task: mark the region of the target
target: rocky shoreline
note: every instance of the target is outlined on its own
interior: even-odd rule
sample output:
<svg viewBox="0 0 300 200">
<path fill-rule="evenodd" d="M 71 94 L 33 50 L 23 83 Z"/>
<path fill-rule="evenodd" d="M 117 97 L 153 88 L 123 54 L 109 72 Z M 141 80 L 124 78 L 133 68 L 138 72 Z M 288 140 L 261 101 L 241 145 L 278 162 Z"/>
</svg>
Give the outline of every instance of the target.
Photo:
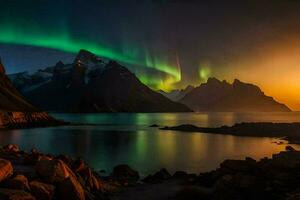
<svg viewBox="0 0 300 200">
<path fill-rule="evenodd" d="M 0 129 L 17 129 L 24 128 L 43 127 L 54 126 L 67 125 L 71 123 L 63 121 L 62 120 L 58 120 L 49 115 L 47 112 L 30 112 L 10 111 L 0 111 Z"/>
<path fill-rule="evenodd" d="M 272 158 L 264 158 L 258 161 L 248 157 L 243 160 L 226 160 L 220 164 L 219 168 L 206 173 L 194 174 L 189 174 L 183 171 L 178 171 L 171 175 L 166 169 L 162 169 L 155 173 L 147 176 L 141 179 L 137 171 L 124 164 L 114 167 L 112 174 L 108 176 L 102 176 L 91 168 L 81 159 L 74 159 L 66 155 L 59 155 L 43 154 L 34 149 L 29 152 L 21 151 L 17 145 L 6 145 L 0 149 L 0 200 L 58 200 L 62 199 L 75 200 L 106 200 L 110 199 L 114 200 L 133 199 L 163 199 L 186 200 L 190 199 L 217 200 L 243 200 L 272 199 L 297 200 L 300 196 L 300 152 L 295 150 L 291 146 L 287 146 L 285 151 L 273 155 Z"/>
<path fill-rule="evenodd" d="M 160 130 L 170 130 L 188 132 L 198 132 L 215 134 L 219 134 L 239 136 L 262 137 L 271 137 L 284 139 L 291 143 L 296 144 L 300 144 L 300 122 L 288 123 L 283 123 L 261 122 L 245 122 L 243 123 L 238 123 L 232 126 L 210 127 L 198 127 L 194 125 L 189 124 L 185 124 L 177 126 L 169 127 L 168 126 L 160 128 Z"/>
</svg>

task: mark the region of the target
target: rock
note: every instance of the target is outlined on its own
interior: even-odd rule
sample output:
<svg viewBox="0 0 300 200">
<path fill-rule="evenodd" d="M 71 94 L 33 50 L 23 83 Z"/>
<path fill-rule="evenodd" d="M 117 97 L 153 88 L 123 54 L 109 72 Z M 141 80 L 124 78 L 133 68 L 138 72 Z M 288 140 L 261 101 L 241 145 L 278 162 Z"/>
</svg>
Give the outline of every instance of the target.
<svg viewBox="0 0 300 200">
<path fill-rule="evenodd" d="M 37 154 L 28 154 L 24 156 L 24 163 L 27 165 L 35 165 L 40 159 L 41 161 L 41 155 Z"/>
<path fill-rule="evenodd" d="M 177 200 L 193 200 L 197 199 L 202 200 L 209 200 L 211 199 L 212 191 L 195 186 L 185 186 L 187 187 L 180 188 L 176 193 L 174 199 Z"/>
<path fill-rule="evenodd" d="M 171 178 L 172 177 L 168 171 L 164 168 L 162 169 L 154 174 L 155 175 L 150 175 L 144 178 L 143 181 L 143 182 L 148 183 L 158 183 Z"/>
<path fill-rule="evenodd" d="M 14 144 L 7 144 L 9 145 L 5 145 L 3 148 L 3 150 L 11 152 L 19 152 L 20 150 L 18 145 Z"/>
<path fill-rule="evenodd" d="M 156 178 L 163 180 L 167 180 L 167 179 L 171 178 L 171 176 L 169 172 L 164 168 L 154 174 L 153 176 Z"/>
<path fill-rule="evenodd" d="M 10 161 L 2 159 L 0 159 L 0 182 L 11 176 L 13 173 L 13 167 Z"/>
<path fill-rule="evenodd" d="M 26 154 L 24 157 L 24 163 L 28 165 L 36 165 L 37 162 L 41 160 L 52 160 L 53 158 L 51 156 L 45 155 L 41 153 L 39 153 L 36 149 L 32 149 L 30 154 Z"/>
<path fill-rule="evenodd" d="M 39 175 L 46 181 L 50 183 L 56 183 L 59 195 L 59 199 L 78 200 L 84 200 L 85 198 L 83 189 L 76 176 L 73 172 L 63 161 L 58 159 L 53 159 L 55 160 L 42 160 L 38 162 L 36 166 L 36 170 L 38 174 Z"/>
<path fill-rule="evenodd" d="M 159 127 L 159 125 L 155 124 L 153 124 L 148 127 Z"/>
<path fill-rule="evenodd" d="M 70 176 L 70 173 L 71 171 L 63 161 L 54 159 L 56 160 L 42 160 L 38 161 L 35 168 L 37 173 L 41 178 L 47 182 L 52 183 L 58 183 L 63 181 Z"/>
<path fill-rule="evenodd" d="M 23 175 L 18 175 L 16 176 L 11 179 L 6 180 L 4 183 L 5 187 L 12 189 L 16 189 L 28 191 L 30 190 L 28 182 L 28 179 Z"/>
<path fill-rule="evenodd" d="M 173 174 L 172 178 L 179 179 L 183 179 L 188 178 L 188 174 L 184 171 L 177 171 Z"/>
<path fill-rule="evenodd" d="M 33 148 L 30 150 L 31 154 L 40 154 L 40 152 L 35 148 Z"/>
<path fill-rule="evenodd" d="M 85 200 L 85 194 L 83 189 L 79 182 L 74 178 L 72 177 L 70 177 L 66 179 L 58 184 L 57 189 L 58 187 L 58 193 L 59 199 L 78 200 Z"/>
<path fill-rule="evenodd" d="M 285 151 L 277 154 L 273 154 L 272 157 L 272 159 L 270 161 L 270 166 L 268 167 L 275 168 L 279 168 L 287 170 L 287 169 L 292 170 L 296 170 L 300 169 L 300 152 L 298 151 Z"/>
<path fill-rule="evenodd" d="M 59 155 L 55 158 L 61 160 L 70 167 L 72 166 L 73 160 L 70 156 L 65 155 L 61 154 L 62 155 Z"/>
<path fill-rule="evenodd" d="M 286 151 L 297 151 L 291 146 L 287 146 L 285 147 Z"/>
<path fill-rule="evenodd" d="M 135 170 L 132 169 L 132 168 L 125 164 L 120 164 L 122 165 L 116 165 L 118 166 L 114 167 L 113 172 L 113 176 L 117 178 L 126 178 L 137 179 L 138 181 L 139 177 L 139 173 Z"/>
<path fill-rule="evenodd" d="M 221 170 L 225 172 L 223 173 L 228 173 L 245 172 L 252 172 L 256 170 L 257 170 L 256 161 L 253 159 L 250 160 L 249 158 L 246 160 L 230 160 L 230 159 L 223 161 L 220 165 Z"/>
<path fill-rule="evenodd" d="M 199 175 L 196 179 L 196 183 L 199 185 L 206 187 L 212 187 L 216 182 L 218 180 L 224 175 L 221 170 L 214 170 L 214 171 L 203 173 L 199 174 Z"/>
<path fill-rule="evenodd" d="M 243 173 L 239 173 L 234 176 L 234 186 L 238 188 L 242 188 L 246 189 L 245 188 L 249 190 L 249 188 L 254 187 L 252 186 L 257 186 L 259 185 L 258 181 L 256 177 L 252 175 L 242 174 Z"/>
<path fill-rule="evenodd" d="M 53 185 L 47 184 L 41 182 L 35 181 L 31 181 L 33 182 L 30 182 L 31 193 L 39 200 L 49 200 L 53 199 L 54 193 L 54 191 L 55 187 Z"/>
<path fill-rule="evenodd" d="M 72 168 L 74 172 L 79 172 L 83 170 L 87 167 L 82 159 L 78 159 L 74 161 L 72 165 Z"/>
<path fill-rule="evenodd" d="M 88 167 L 84 168 L 86 169 L 80 171 L 79 173 L 83 180 L 85 184 L 84 184 L 89 190 L 90 191 L 100 191 L 102 187 L 100 186 L 102 185 L 100 180 L 96 178 L 93 174 L 92 170 Z"/>
<path fill-rule="evenodd" d="M 300 194 L 296 194 L 296 195 L 291 196 L 285 199 L 288 200 L 300 200 Z"/>
<path fill-rule="evenodd" d="M 3 200 L 36 200 L 36 198 L 29 193 L 22 190 L 5 189 L 1 188 L 0 189 L 0 199 Z"/>
</svg>

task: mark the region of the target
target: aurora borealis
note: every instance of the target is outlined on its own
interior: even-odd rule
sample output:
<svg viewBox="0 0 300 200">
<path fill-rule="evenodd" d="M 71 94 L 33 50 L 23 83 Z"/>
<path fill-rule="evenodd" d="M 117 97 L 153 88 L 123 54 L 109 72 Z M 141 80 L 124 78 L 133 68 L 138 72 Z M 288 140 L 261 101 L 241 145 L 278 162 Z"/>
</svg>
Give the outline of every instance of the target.
<svg viewBox="0 0 300 200">
<path fill-rule="evenodd" d="M 65 62 L 70 62 L 80 49 L 86 49 L 100 56 L 119 61 L 137 74 L 141 81 L 155 89 L 166 89 L 183 88 L 189 84 L 196 85 L 206 81 L 208 77 L 212 76 L 230 81 L 237 78 L 245 82 L 257 84 L 265 93 L 286 104 L 296 110 L 300 110 L 300 97 L 298 93 L 300 85 L 300 44 L 300 2 L 291 0 L 265 1 L 247 1 L 239 2 L 231 0 L 225 3 L 188 0 L 145 0 L 141 1 L 131 0 L 125 2 L 118 0 L 109 1 L 105 0 L 98 1 L 66 0 L 57 1 L 43 0 L 11 0 L 1 4 L 0 9 L 0 55 L 9 73 L 27 70 L 34 70 L 53 65 L 60 59 Z"/>
<path fill-rule="evenodd" d="M 155 87 L 164 89 L 168 89 L 171 84 L 178 82 L 181 78 L 181 74 L 180 69 L 177 64 L 173 66 L 166 61 L 163 61 L 163 59 L 158 59 L 152 55 L 146 52 L 136 51 L 133 53 L 129 51 L 125 52 L 118 52 L 112 48 L 106 46 L 101 44 L 98 44 L 84 40 L 73 39 L 67 31 L 63 32 L 58 32 L 51 34 L 47 31 L 33 30 L 35 29 L 31 28 L 31 32 L 25 31 L 16 27 L 10 26 L 2 26 L 2 30 L 4 30 L 0 32 L 0 42 L 6 44 L 14 44 L 25 45 L 55 49 L 67 52 L 73 53 L 77 53 L 81 49 L 85 49 L 90 51 L 94 53 L 99 56 L 118 61 L 127 64 L 143 67 L 151 68 L 163 73 L 164 73 L 165 77 L 156 79 L 154 78 L 148 78 L 142 73 L 138 73 L 140 79 L 145 83 L 151 85 Z"/>
</svg>

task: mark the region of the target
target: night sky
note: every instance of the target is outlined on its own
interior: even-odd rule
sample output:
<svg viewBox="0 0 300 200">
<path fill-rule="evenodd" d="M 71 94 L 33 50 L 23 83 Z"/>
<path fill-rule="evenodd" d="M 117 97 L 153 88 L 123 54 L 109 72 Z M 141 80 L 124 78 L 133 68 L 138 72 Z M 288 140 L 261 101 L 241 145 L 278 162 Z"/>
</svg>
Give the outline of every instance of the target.
<svg viewBox="0 0 300 200">
<path fill-rule="evenodd" d="M 137 74 L 142 81 L 156 89 L 160 88 L 164 89 L 181 88 L 189 84 L 198 84 L 205 81 L 210 76 L 231 81 L 235 78 L 258 85 L 269 95 L 295 109 L 300 110 L 300 49 L 300 1 L 292 0 L 277 0 L 225 1 L 221 3 L 217 1 L 178 0 L 138 0 L 134 1 L 114 0 L 103 1 L 73 0 L 0 0 L 0 55 L 9 73 L 27 70 L 29 71 L 53 65 L 60 60 L 66 63 L 71 62 L 80 48 L 89 50 L 100 56 L 116 60 L 124 64 Z"/>
</svg>

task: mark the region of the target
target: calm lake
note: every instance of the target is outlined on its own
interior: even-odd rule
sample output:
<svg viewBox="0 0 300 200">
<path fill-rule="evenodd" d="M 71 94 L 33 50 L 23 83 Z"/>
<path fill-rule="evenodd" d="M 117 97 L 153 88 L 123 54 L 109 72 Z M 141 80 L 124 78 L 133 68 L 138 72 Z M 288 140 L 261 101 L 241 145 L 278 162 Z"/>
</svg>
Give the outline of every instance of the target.
<svg viewBox="0 0 300 200">
<path fill-rule="evenodd" d="M 81 157 L 87 161 L 94 169 L 99 170 L 104 169 L 109 173 L 116 164 L 126 163 L 139 171 L 142 176 L 158 170 L 163 167 L 167 168 L 171 172 L 178 170 L 184 170 L 190 172 L 197 173 L 210 170 L 216 168 L 225 158 L 240 159 L 248 156 L 258 159 L 271 155 L 284 149 L 286 145 L 279 145 L 274 143 L 277 139 L 267 138 L 245 137 L 238 137 L 227 135 L 219 135 L 200 133 L 188 133 L 172 131 L 161 131 L 156 128 L 148 127 L 153 124 L 164 126 L 170 126 L 184 124 L 191 124 L 208 127 L 227 125 L 232 125 L 238 122 L 256 122 L 260 121 L 269 122 L 300 122 L 300 112 L 291 112 L 289 113 L 215 113 L 147 114 L 143 113 L 131 114 L 53 114 L 56 118 L 63 119 L 67 121 L 87 123 L 95 123 L 95 126 L 71 126 L 29 129 L 5 131 L 1 131 L 0 136 L 0 144 L 14 143 L 19 145 L 22 149 L 29 150 L 34 147 L 45 153 L 64 154 Z M 300 149 L 299 145 L 293 145 L 295 148 Z"/>
</svg>

